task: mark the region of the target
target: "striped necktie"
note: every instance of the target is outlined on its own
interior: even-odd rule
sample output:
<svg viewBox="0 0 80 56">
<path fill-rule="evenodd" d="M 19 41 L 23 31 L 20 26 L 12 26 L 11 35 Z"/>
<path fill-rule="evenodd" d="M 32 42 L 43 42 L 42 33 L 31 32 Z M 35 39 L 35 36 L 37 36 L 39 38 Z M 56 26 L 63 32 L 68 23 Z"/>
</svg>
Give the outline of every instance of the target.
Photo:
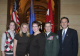
<svg viewBox="0 0 80 56">
<path fill-rule="evenodd" d="M 62 40 L 62 42 L 63 44 L 64 40 L 66 33 L 65 35 L 65 30 L 63 31 Z"/>
</svg>

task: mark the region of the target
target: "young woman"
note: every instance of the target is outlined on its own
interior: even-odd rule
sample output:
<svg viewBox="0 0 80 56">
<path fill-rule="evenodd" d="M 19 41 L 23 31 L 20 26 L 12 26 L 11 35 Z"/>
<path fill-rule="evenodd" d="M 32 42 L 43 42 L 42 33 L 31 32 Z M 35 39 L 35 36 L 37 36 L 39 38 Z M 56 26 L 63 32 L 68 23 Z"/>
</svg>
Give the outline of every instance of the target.
<svg viewBox="0 0 80 56">
<path fill-rule="evenodd" d="M 33 27 L 32 25 L 34 33 L 35 34 L 31 35 L 31 39 L 30 50 L 30 56 L 43 56 L 44 55 L 45 43 L 45 36 L 39 31 L 40 27 L 40 23 L 38 21 L 34 21 L 33 23 Z"/>
<path fill-rule="evenodd" d="M 19 34 L 16 34 L 14 41 L 14 56 L 25 56 L 26 53 L 28 53 L 29 45 L 29 35 L 30 37 L 29 31 L 28 24 L 24 23 L 21 25 L 21 28 Z"/>
<path fill-rule="evenodd" d="M 9 29 L 4 33 L 3 33 L 2 37 L 2 41 L 1 46 L 2 56 L 13 56 L 13 42 L 15 34 L 15 24 L 12 20 L 9 25 Z"/>
</svg>

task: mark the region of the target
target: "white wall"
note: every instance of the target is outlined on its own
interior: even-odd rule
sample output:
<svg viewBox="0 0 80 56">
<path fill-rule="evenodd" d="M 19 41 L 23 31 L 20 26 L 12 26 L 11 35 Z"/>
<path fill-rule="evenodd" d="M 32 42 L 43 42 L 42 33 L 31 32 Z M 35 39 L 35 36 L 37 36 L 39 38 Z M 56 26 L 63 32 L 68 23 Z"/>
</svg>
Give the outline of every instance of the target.
<svg viewBox="0 0 80 56">
<path fill-rule="evenodd" d="M 7 0 L 0 0 L 0 49 L 1 51 L 1 40 L 2 34 L 6 29 L 7 17 Z M 0 56 L 1 56 L 1 52 L 0 52 Z"/>
</svg>

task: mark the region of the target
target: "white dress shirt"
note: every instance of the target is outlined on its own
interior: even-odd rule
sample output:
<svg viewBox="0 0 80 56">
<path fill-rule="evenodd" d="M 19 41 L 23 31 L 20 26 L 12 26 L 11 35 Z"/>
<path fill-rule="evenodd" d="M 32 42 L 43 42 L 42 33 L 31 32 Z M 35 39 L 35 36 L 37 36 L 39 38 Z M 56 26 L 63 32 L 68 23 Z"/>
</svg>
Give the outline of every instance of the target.
<svg viewBox="0 0 80 56">
<path fill-rule="evenodd" d="M 47 36 L 51 33 L 50 32 L 46 32 Z"/>
<path fill-rule="evenodd" d="M 62 36 L 64 32 L 64 30 L 66 35 L 66 33 L 68 29 L 68 28 L 62 30 Z"/>
</svg>

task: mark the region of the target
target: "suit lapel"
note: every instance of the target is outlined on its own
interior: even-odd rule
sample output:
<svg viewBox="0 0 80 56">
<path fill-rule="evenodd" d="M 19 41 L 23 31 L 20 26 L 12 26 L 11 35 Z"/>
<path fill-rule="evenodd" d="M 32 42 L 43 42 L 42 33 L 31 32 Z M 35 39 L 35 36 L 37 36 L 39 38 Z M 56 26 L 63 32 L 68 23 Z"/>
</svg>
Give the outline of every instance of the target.
<svg viewBox="0 0 80 56">
<path fill-rule="evenodd" d="M 47 37 L 48 39 L 50 37 L 52 32 L 50 32 Z"/>
<path fill-rule="evenodd" d="M 48 38 L 54 34 L 51 32 L 48 34 L 49 35 L 45 37 Z"/>
<path fill-rule="evenodd" d="M 62 43 L 62 30 L 61 28 L 60 35 L 60 43 Z"/>
</svg>

